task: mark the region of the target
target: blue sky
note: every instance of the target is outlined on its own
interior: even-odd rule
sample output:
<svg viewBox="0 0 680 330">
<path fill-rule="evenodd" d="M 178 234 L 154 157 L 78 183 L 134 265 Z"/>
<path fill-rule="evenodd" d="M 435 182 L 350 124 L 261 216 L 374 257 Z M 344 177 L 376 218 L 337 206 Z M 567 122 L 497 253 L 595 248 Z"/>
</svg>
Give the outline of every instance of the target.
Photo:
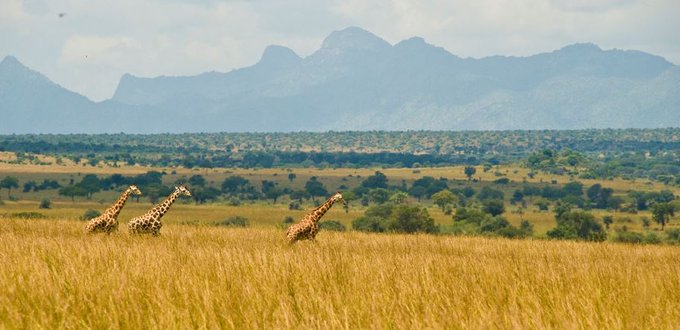
<svg viewBox="0 0 680 330">
<path fill-rule="evenodd" d="M 635 49 L 657 54 L 676 64 L 680 63 L 680 19 L 680 0 L 576 0 L 572 1 L 536 0 L 421 1 L 383 0 L 314 1 L 310 0 L 254 0 L 250 1 L 188 0 L 0 0 L 0 56 L 13 55 L 28 66 L 43 73 L 61 85 L 97 101 L 112 97 L 122 73 L 151 77 L 161 75 L 189 75 L 212 70 L 224 72 L 256 63 L 267 45 L 276 44 L 289 47 L 302 56 L 312 54 L 331 31 L 359 25 L 393 44 L 413 36 L 418 36 L 461 57 L 481 57 L 493 55 L 527 55 L 551 51 L 576 42 L 594 42 L 603 48 Z"/>
</svg>

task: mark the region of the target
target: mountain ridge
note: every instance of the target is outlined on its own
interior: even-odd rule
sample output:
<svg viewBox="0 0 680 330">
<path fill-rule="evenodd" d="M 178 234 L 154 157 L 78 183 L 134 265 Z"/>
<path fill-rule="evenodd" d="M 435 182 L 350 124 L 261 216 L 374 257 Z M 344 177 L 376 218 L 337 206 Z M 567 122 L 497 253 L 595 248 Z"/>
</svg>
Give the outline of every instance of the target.
<svg viewBox="0 0 680 330">
<path fill-rule="evenodd" d="M 70 109 L 69 115 L 57 119 L 60 131 L 39 124 L 40 133 L 107 132 L 156 133 L 165 132 L 264 131 L 387 130 L 425 130 L 628 128 L 646 128 L 680 126 L 680 71 L 677 66 L 658 56 L 639 51 L 611 49 L 607 51 L 592 43 L 577 43 L 552 51 L 524 57 L 492 56 L 481 58 L 462 58 L 419 37 L 405 39 L 393 45 L 376 35 L 355 26 L 330 33 L 319 49 L 308 56 L 301 57 L 285 46 L 273 45 L 266 47 L 257 64 L 227 72 L 209 72 L 188 76 L 136 77 L 130 74 L 123 75 L 111 100 L 95 103 L 58 85 L 39 87 L 61 96 L 37 105 L 0 93 L 0 115 L 15 118 L 10 125 L 0 124 L 0 133 L 30 132 L 31 118 L 11 110 L 19 108 L 43 108 L 42 112 L 31 114 L 44 117 L 46 108 Z M 2 67 L 22 65 L 15 57 L 0 61 L 0 84 L 4 81 Z M 29 95 L 21 87 L 23 83 L 13 83 L 16 95 Z M 13 77 L 11 81 L 27 81 L 28 77 Z M 8 100 L 12 101 L 12 107 L 2 106 Z"/>
</svg>

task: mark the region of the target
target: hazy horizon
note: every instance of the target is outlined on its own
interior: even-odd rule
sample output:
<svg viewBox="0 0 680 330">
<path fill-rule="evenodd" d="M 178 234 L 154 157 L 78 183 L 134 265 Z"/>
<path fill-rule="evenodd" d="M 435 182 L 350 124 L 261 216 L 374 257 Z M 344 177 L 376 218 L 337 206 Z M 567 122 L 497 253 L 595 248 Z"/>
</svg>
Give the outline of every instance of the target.
<svg viewBox="0 0 680 330">
<path fill-rule="evenodd" d="M 592 42 L 604 49 L 634 49 L 658 55 L 675 64 L 680 63 L 680 43 L 675 35 L 680 26 L 674 15 L 680 11 L 680 2 L 666 1 L 602 0 L 598 1 L 569 1 L 531 0 L 507 3 L 488 0 L 474 3 L 440 1 L 426 4 L 404 1 L 298 1 L 283 3 L 267 0 L 253 2 L 205 0 L 196 3 L 182 0 L 145 2 L 141 4 L 127 0 L 105 5 L 79 0 L 2 0 L 0 7 L 0 56 L 14 55 L 25 65 L 46 75 L 56 83 L 96 101 L 106 100 L 112 96 L 121 76 L 126 73 L 143 77 L 190 75 L 211 71 L 225 72 L 255 64 L 267 46 L 275 44 L 290 48 L 304 58 L 320 47 L 323 40 L 330 32 L 356 25 L 383 38 L 391 44 L 417 36 L 458 56 L 478 58 L 496 55 L 523 56 L 552 51 L 573 43 Z"/>
</svg>

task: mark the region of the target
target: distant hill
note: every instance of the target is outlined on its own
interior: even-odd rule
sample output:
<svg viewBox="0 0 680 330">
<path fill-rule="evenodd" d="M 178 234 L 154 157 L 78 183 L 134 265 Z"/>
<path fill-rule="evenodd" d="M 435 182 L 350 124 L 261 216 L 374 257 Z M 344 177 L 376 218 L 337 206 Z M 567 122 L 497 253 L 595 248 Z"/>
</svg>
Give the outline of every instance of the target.
<svg viewBox="0 0 680 330">
<path fill-rule="evenodd" d="M 127 74 L 122 77 L 112 100 L 94 103 L 51 82 L 41 75 L 22 66 L 15 58 L 7 57 L 0 65 L 0 114 L 13 120 L 0 123 L 0 132 L 134 132 L 145 133 L 168 132 L 377 130 L 478 130 L 608 128 L 646 128 L 680 126 L 680 68 L 658 56 L 638 51 L 604 50 L 593 44 L 574 44 L 552 52 L 525 57 L 494 56 L 480 59 L 458 57 L 417 37 L 392 45 L 379 37 L 359 28 L 352 27 L 329 34 L 318 51 L 304 58 L 283 46 L 268 46 L 258 64 L 226 73 L 210 72 L 194 76 L 142 78 Z M 49 125 L 56 121 L 65 120 L 58 131 Z"/>
</svg>

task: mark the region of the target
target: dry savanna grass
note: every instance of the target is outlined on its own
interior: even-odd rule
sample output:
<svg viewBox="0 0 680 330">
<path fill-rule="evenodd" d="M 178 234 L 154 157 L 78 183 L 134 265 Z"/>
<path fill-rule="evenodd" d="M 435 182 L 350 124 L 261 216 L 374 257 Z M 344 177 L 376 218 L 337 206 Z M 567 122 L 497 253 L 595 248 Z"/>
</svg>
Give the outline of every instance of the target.
<svg viewBox="0 0 680 330">
<path fill-rule="evenodd" d="M 200 226 L 167 225 L 159 238 L 131 236 L 125 232 L 108 235 L 84 235 L 81 221 L 0 219 L 0 289 L 0 328 L 404 328 L 675 328 L 680 317 L 680 248 L 671 246 L 644 246 L 525 240 L 521 241 L 462 237 L 320 232 L 316 243 L 304 242 L 288 247 L 284 242 L 282 230 L 270 228 L 231 229 Z"/>
</svg>

